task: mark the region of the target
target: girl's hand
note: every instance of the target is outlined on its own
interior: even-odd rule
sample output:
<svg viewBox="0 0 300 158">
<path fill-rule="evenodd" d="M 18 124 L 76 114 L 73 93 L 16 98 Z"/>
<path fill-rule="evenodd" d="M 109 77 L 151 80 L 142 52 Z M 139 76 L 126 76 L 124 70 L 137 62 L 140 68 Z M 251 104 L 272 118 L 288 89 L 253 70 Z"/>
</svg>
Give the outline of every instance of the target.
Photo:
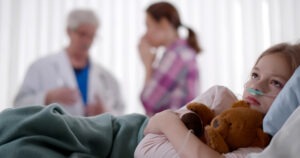
<svg viewBox="0 0 300 158">
<path fill-rule="evenodd" d="M 178 113 L 175 112 L 170 110 L 166 110 L 159 113 L 158 113 L 151 117 L 146 128 L 145 127 L 144 133 L 145 135 L 149 133 L 153 133 L 160 134 L 164 133 L 164 130 L 172 125 L 176 125 L 176 122 L 179 121 L 181 122 L 181 120 L 179 117 Z"/>
<path fill-rule="evenodd" d="M 154 53 L 151 51 L 153 48 L 149 43 L 147 40 L 145 34 L 141 39 L 138 47 L 139 49 L 139 53 L 142 61 L 146 68 L 146 69 L 151 68 L 153 62 L 155 58 L 155 53 Z"/>
</svg>

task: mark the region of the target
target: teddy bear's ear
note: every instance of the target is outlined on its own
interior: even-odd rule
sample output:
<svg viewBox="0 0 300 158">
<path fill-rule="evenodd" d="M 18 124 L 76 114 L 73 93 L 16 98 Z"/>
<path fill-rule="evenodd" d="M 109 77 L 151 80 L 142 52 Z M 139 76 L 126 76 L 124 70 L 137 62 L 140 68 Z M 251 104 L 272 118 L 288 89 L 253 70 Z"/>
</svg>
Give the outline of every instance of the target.
<svg viewBox="0 0 300 158">
<path fill-rule="evenodd" d="M 181 119 L 185 125 L 188 129 L 192 129 L 194 134 L 198 137 L 199 137 L 200 139 L 203 134 L 204 128 L 203 123 L 201 119 L 197 114 L 193 112 L 188 112 L 190 113 L 184 113 L 186 114 L 182 115 Z"/>
<path fill-rule="evenodd" d="M 206 105 L 198 102 L 192 102 L 187 104 L 187 109 L 191 110 L 193 107 L 201 106 L 205 106 L 208 107 Z"/>
<path fill-rule="evenodd" d="M 239 107 L 249 107 L 248 103 L 244 102 L 246 101 L 241 100 L 236 102 L 232 105 L 232 108 Z"/>
<path fill-rule="evenodd" d="M 213 118 L 214 116 L 214 112 L 210 109 L 209 108 L 209 107 L 201 103 L 194 102 L 187 104 L 187 109 L 188 109 L 196 113 L 200 117 L 202 121 L 204 126 L 208 125 Z"/>
</svg>

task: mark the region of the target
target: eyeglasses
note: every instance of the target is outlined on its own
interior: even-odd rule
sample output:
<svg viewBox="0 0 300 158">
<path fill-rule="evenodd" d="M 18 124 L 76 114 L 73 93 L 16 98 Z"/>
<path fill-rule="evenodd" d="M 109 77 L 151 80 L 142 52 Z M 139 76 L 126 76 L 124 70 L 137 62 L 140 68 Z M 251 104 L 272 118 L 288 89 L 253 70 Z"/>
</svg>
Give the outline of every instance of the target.
<svg viewBox="0 0 300 158">
<path fill-rule="evenodd" d="M 96 37 L 96 33 L 90 33 L 80 30 L 73 30 L 75 34 L 76 33 L 79 37 L 79 38 L 83 38 L 94 39 Z"/>
</svg>

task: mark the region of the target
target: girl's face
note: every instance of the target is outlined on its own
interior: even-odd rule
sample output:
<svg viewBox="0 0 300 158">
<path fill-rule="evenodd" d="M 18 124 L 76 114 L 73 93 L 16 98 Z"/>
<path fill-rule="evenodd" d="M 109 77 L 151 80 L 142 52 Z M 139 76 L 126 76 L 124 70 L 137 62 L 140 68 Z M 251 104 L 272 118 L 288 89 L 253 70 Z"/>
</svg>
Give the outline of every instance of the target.
<svg viewBox="0 0 300 158">
<path fill-rule="evenodd" d="M 146 40 L 148 41 L 150 45 L 154 47 L 159 47 L 157 46 L 163 45 L 165 39 L 166 33 L 163 20 L 161 20 L 158 22 L 153 19 L 149 14 L 147 14 L 146 19 L 146 25 L 147 29 L 145 35 Z"/>
<path fill-rule="evenodd" d="M 244 100 L 249 104 L 252 109 L 255 109 L 261 112 L 266 113 L 277 95 L 281 90 L 287 81 L 292 75 L 292 71 L 289 64 L 283 55 L 279 53 L 272 54 L 263 56 L 253 68 L 251 72 L 249 81 L 245 85 L 243 96 L 243 100 Z M 263 95 L 255 95 L 251 93 L 246 89 L 251 88 L 257 90 L 263 93 Z"/>
</svg>

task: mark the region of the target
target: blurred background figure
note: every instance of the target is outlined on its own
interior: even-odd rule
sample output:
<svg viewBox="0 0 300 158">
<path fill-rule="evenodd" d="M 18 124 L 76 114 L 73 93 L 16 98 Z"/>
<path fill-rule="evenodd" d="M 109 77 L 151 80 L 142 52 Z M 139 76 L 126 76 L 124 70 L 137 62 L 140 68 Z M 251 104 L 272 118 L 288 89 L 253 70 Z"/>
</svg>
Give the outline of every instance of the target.
<svg viewBox="0 0 300 158">
<path fill-rule="evenodd" d="M 197 54 L 200 53 L 201 49 L 198 44 L 194 31 L 181 23 L 179 13 L 173 5 L 167 2 L 159 2 L 151 5 L 146 9 L 146 32 L 141 39 L 139 45 L 139 50 L 141 59 L 144 65 L 145 71 L 146 73 L 143 90 L 141 94 L 141 100 L 148 116 L 150 116 L 165 109 L 177 109 L 193 99 L 198 95 L 199 89 L 199 73 L 196 58 Z M 154 64 L 157 58 L 157 48 L 163 46 L 165 50 L 157 65 Z M 181 34 L 180 30 L 185 30 L 189 33 L 187 38 L 181 37 L 185 34 Z"/>
<path fill-rule="evenodd" d="M 66 48 L 56 53 L 38 60 L 32 64 L 28 70 L 22 85 L 14 101 L 14 106 L 43 105 L 47 105 L 53 103 L 59 103 L 70 113 L 74 115 L 89 116 L 107 112 L 115 114 L 122 114 L 124 111 L 124 107 L 117 81 L 109 72 L 102 67 L 95 64 L 89 56 L 89 50 L 96 35 L 99 24 L 98 18 L 92 10 L 84 9 L 76 9 L 71 11 L 68 17 L 66 31 L 69 38 L 69 43 Z"/>
</svg>

